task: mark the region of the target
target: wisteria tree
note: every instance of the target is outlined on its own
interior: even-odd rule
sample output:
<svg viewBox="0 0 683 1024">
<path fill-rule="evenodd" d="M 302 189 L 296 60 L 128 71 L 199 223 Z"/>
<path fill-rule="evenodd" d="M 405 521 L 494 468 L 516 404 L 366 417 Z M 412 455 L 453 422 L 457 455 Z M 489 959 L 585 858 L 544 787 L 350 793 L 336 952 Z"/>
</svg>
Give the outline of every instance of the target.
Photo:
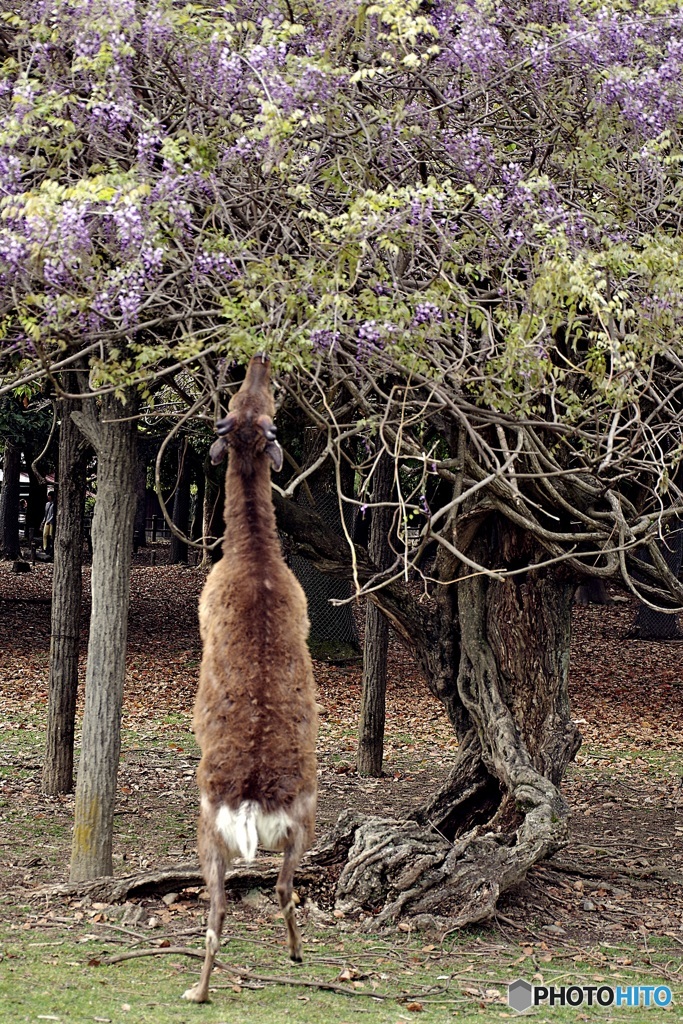
<svg viewBox="0 0 683 1024">
<path fill-rule="evenodd" d="M 571 597 L 581 575 L 614 578 L 655 606 L 670 610 L 683 603 L 683 591 L 661 551 L 680 509 L 683 251 L 680 234 L 683 14 L 676 4 L 652 0 L 623 12 L 586 1 L 537 0 L 527 3 L 388 0 L 217 4 L 52 1 L 28 3 L 5 19 L 2 78 L 0 277 L 5 385 L 74 366 L 80 374 L 85 416 L 124 432 L 135 400 L 153 401 L 154 382 L 180 368 L 195 375 L 192 415 L 202 411 L 232 364 L 265 347 L 279 370 L 283 401 L 298 402 L 328 439 L 326 457 L 352 462 L 364 486 L 340 499 L 372 506 L 373 470 L 383 449 L 394 459 L 394 563 L 384 571 L 289 498 L 294 480 L 279 499 L 281 521 L 305 553 L 326 570 L 349 576 L 385 612 L 417 655 L 433 694 L 445 705 L 460 742 L 452 773 L 439 793 L 407 822 L 347 820 L 336 836 L 348 859 L 339 881 L 339 901 L 380 924 L 409 912 L 446 927 L 491 916 L 498 894 L 565 841 L 568 812 L 558 786 L 580 740 L 569 710 L 567 679 Z M 423 602 L 412 598 L 405 581 L 430 543 L 438 552 Z M 110 871 L 107 859 L 89 862 L 87 872 Z M 113 543 L 104 520 L 95 547 Z M 93 667 L 86 684 L 94 694 L 101 684 Z"/>
</svg>

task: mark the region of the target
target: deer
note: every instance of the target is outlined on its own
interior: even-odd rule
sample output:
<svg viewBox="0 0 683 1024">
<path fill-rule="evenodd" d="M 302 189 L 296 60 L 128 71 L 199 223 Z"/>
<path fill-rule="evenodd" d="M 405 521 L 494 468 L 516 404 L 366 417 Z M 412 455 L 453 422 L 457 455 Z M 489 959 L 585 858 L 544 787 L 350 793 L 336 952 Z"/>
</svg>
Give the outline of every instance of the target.
<svg viewBox="0 0 683 1024">
<path fill-rule="evenodd" d="M 271 468 L 279 472 L 284 459 L 273 420 L 275 412 L 268 356 L 259 354 L 250 360 L 244 381 L 229 403 L 227 415 L 215 425 L 218 436 L 209 453 L 215 466 L 228 455 L 225 495 L 223 558 L 213 566 L 200 596 L 199 617 L 203 649 L 193 723 L 202 757 L 196 774 L 200 797 L 198 840 L 200 863 L 210 898 L 205 944 L 206 951 L 199 981 L 182 996 L 196 1004 L 208 1001 L 210 980 L 226 914 L 225 870 L 237 855 L 251 862 L 258 847 L 284 853 L 275 889 L 286 926 L 289 955 L 294 962 L 302 961 L 302 944 L 295 913 L 294 874 L 314 838 L 317 795 L 316 746 L 318 723 L 315 683 L 307 640 L 309 628 L 306 598 L 301 586 L 285 562 L 279 540 L 271 494 Z"/>
</svg>

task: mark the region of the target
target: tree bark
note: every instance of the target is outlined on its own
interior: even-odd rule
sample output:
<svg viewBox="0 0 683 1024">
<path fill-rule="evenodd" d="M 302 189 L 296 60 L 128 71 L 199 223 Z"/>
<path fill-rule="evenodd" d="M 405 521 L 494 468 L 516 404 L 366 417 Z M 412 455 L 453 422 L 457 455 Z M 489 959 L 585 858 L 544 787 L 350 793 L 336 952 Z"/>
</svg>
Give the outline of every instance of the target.
<svg viewBox="0 0 683 1024">
<path fill-rule="evenodd" d="M 140 547 L 147 547 L 146 534 L 146 509 L 147 493 L 146 489 L 147 467 L 143 453 L 138 449 L 135 481 L 136 501 L 133 540 L 135 552 Z"/>
<path fill-rule="evenodd" d="M 42 777 L 42 792 L 51 795 L 67 793 L 73 789 L 73 764 L 82 588 L 82 562 L 84 509 L 88 448 L 83 436 L 71 418 L 71 413 L 78 408 L 74 400 L 62 399 L 58 465 L 59 495 L 56 517 L 52 598 L 48 713 L 46 744 Z"/>
<path fill-rule="evenodd" d="M 446 930 L 492 917 L 499 895 L 522 879 L 531 865 L 553 853 L 566 842 L 568 809 L 557 787 L 580 744 L 579 732 L 570 720 L 567 688 L 571 610 L 576 581 L 558 569 L 532 569 L 546 554 L 485 503 L 458 518 L 458 546 L 482 565 L 495 569 L 531 566 L 526 575 L 505 580 L 478 574 L 438 589 L 430 608 L 416 603 L 397 583 L 374 595 L 423 666 L 432 692 L 442 700 L 460 742 L 453 769 L 440 791 L 407 822 L 379 818 L 339 820 L 336 844 L 343 862 L 337 888 L 337 906 L 346 912 L 365 914 L 363 929 L 378 928 L 410 913 L 412 923 Z M 296 545 L 336 574 L 350 571 L 341 547 L 313 514 L 295 508 L 275 495 L 279 524 L 285 524 Z M 451 581 L 463 572 L 443 558 L 438 566 L 438 578 Z M 359 549 L 356 569 L 361 580 L 372 576 L 371 560 Z"/>
<path fill-rule="evenodd" d="M 386 707 L 387 657 L 389 633 L 389 622 L 376 603 L 367 602 L 362 689 L 358 733 L 357 769 L 360 776 L 369 777 L 382 777 L 383 747 Z M 393 559 L 389 540 L 392 518 L 392 508 L 372 508 L 368 554 L 379 570 L 388 567 Z M 372 499 L 373 503 L 388 502 L 391 496 L 395 464 L 387 452 L 383 450 L 376 465 Z"/>
<path fill-rule="evenodd" d="M 87 663 L 83 732 L 76 793 L 74 830 L 70 878 L 74 881 L 112 874 L 112 835 L 116 782 L 120 750 L 120 724 L 124 682 L 133 526 L 135 510 L 136 422 L 129 419 L 136 403 L 131 394 L 125 407 L 110 394 L 101 398 L 100 417 L 96 418 L 92 401 L 73 417 L 96 451 L 98 464 L 97 497 L 92 527 L 93 554 L 92 573 L 92 609 Z"/>
<path fill-rule="evenodd" d="M 190 499 L 190 457 L 188 441 L 186 437 L 181 443 L 178 450 L 178 464 L 176 485 L 172 515 L 172 520 L 175 527 L 187 537 L 189 529 Z M 170 564 L 188 563 L 188 545 L 174 533 L 171 535 L 170 558 Z"/>
<path fill-rule="evenodd" d="M 201 466 L 195 461 L 193 474 L 196 486 L 196 492 L 192 504 L 190 531 L 190 536 L 192 540 L 199 541 L 202 535 L 203 529 L 204 499 L 205 493 L 206 478 Z"/>
<path fill-rule="evenodd" d="M 0 559 L 15 560 L 20 556 L 19 527 L 20 485 L 20 449 L 10 440 L 6 438 L 3 462 L 3 480 L 0 492 Z"/>
<path fill-rule="evenodd" d="M 523 579 L 502 580 L 473 574 L 458 584 L 458 614 L 461 637 L 458 692 L 472 725 L 463 742 L 450 781 L 451 800 L 443 789 L 439 795 L 439 815 L 434 801 L 415 814 L 413 823 L 371 818 L 357 828 L 337 888 L 338 906 L 347 912 L 374 910 L 364 928 L 380 927 L 409 912 L 415 923 L 445 929 L 491 918 L 500 894 L 524 877 L 530 866 L 554 852 L 566 843 L 568 808 L 557 787 L 581 740 L 569 716 L 567 685 L 571 610 L 575 581 L 552 571 L 530 570 Z M 542 557 L 513 526 L 493 515 L 483 525 L 471 550 L 478 563 L 495 567 L 530 564 Z M 427 821 L 439 830 L 425 833 Z"/>
<path fill-rule="evenodd" d="M 225 466 L 213 467 L 208 454 L 204 463 L 204 472 L 205 486 L 203 504 L 203 534 L 206 546 L 203 564 L 216 563 L 222 555 L 221 544 L 214 544 L 223 534 L 224 527 L 223 522 L 224 492 Z"/>
</svg>

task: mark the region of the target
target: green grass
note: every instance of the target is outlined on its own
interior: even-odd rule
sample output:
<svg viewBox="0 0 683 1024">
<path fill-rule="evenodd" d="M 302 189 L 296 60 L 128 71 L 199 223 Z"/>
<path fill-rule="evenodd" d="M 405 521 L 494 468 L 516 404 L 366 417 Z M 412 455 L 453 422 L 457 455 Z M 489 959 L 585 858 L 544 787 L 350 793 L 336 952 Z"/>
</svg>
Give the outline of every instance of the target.
<svg viewBox="0 0 683 1024">
<path fill-rule="evenodd" d="M 349 930 L 352 922 L 317 929 L 310 921 L 304 928 L 306 964 L 293 967 L 285 956 L 282 921 L 255 927 L 228 915 L 226 930 L 237 937 L 223 946 L 220 956 L 225 962 L 262 974 L 335 983 L 360 993 L 354 996 L 295 985 L 273 984 L 235 991 L 234 977 L 226 971 L 215 971 L 211 1005 L 194 1006 L 179 997 L 198 977 L 199 961 L 177 954 L 136 959 L 108 967 L 100 962 L 108 956 L 135 948 L 135 938 L 94 922 L 92 909 L 77 910 L 68 900 L 53 905 L 55 920 L 40 918 L 47 906 L 0 893 L 0 1024 L 18 1024 L 56 1018 L 63 1024 L 111 1020 L 112 1024 L 279 1024 L 402 1024 L 408 1020 L 431 1024 L 489 1022 L 520 1019 L 507 1005 L 507 984 L 518 977 L 544 984 L 671 984 L 675 1003 L 667 1010 L 541 1007 L 525 1015 L 547 1023 L 683 1021 L 682 945 L 666 937 L 649 936 L 646 949 L 635 934 L 623 942 L 588 946 L 535 941 L 519 944 L 507 940 L 497 929 L 471 929 L 450 936 L 444 941 L 398 931 L 378 938 Z M 61 820 L 38 814 L 30 798 L 0 797 L 7 843 L 0 853 L 24 861 L 36 852 L 62 876 L 70 842 L 71 819 L 66 807 L 53 806 Z M 584 778 L 606 780 L 645 774 L 651 781 L 676 777 L 683 769 L 682 754 L 663 750 L 619 750 L 587 745 L 580 756 L 594 759 L 578 768 Z M 122 759 L 145 767 L 147 751 L 161 764 L 169 754 L 169 766 L 199 755 L 185 715 L 168 714 L 135 730 L 124 730 Z M 194 845 L 194 815 L 179 811 L 171 800 L 147 827 L 133 814 L 117 814 L 115 829 L 117 854 L 127 853 L 132 868 L 141 849 L 140 828 L 154 829 L 154 855 L 160 857 Z M 23 728 L 2 730 L 3 761 L 17 763 L 0 771 L 0 779 L 21 787 L 42 760 L 44 725 L 36 715 L 12 716 Z M 174 938 L 174 933 L 199 923 L 200 905 L 186 917 L 171 915 L 171 925 L 148 933 L 144 921 L 157 911 L 148 906 L 142 923 L 131 927 L 144 936 L 141 947 L 151 946 L 162 938 L 201 949 L 201 936 Z M 109 923 L 121 925 L 121 908 L 105 910 Z M 350 760 L 352 752 L 334 752 L 330 760 Z M 7 878 L 21 877 L 26 869 L 17 866 Z M 421 1004 L 422 1011 L 408 1010 L 408 1001 Z M 353 980 L 338 980 L 347 967 Z M 29 887 L 42 881 L 40 867 Z"/>
<path fill-rule="evenodd" d="M 578 764 L 568 766 L 568 774 L 591 780 L 611 780 L 618 785 L 621 776 L 646 775 L 650 781 L 657 780 L 668 781 L 683 778 L 683 753 L 674 750 L 623 748 L 615 750 L 601 745 L 585 744 L 580 750 Z"/>
<path fill-rule="evenodd" d="M 677 953 L 663 940 L 651 943 L 648 952 L 628 944 L 598 946 L 588 951 L 566 946 L 552 952 L 538 943 L 533 947 L 508 944 L 486 930 L 464 932 L 447 939 L 443 945 L 398 932 L 387 938 L 361 936 L 333 928 L 305 928 L 306 964 L 291 966 L 284 952 L 281 922 L 247 931 L 248 926 L 232 923 L 228 915 L 225 929 L 236 933 L 219 954 L 225 961 L 258 974 L 335 983 L 362 993 L 355 996 L 286 984 L 272 984 L 235 991 L 234 976 L 221 969 L 214 973 L 211 1005 L 197 1006 L 182 1001 L 181 993 L 197 979 L 200 961 L 178 954 L 135 959 L 107 967 L 101 960 L 128 948 L 135 941 L 87 920 L 74 927 L 0 926 L 0 951 L 4 958 L 0 975 L 0 1022 L 14 1024 L 52 1017 L 71 1024 L 101 1019 L 137 1024 L 277 1024 L 288 1020 L 296 1024 L 396 1024 L 408 1020 L 437 1024 L 451 1020 L 474 1022 L 518 1017 L 507 1006 L 507 983 L 519 977 L 545 984 L 625 984 L 665 983 L 661 972 L 675 968 Z M 678 1004 L 662 1010 L 540 1007 L 529 1014 L 537 1022 L 683 1020 L 683 984 L 672 984 Z M 351 981 L 338 980 L 345 969 L 353 976 Z M 201 948 L 200 938 L 190 940 L 193 948 Z"/>
<path fill-rule="evenodd" d="M 122 756 L 131 751 L 152 749 L 162 751 L 172 748 L 181 750 L 188 755 L 199 756 L 200 752 L 193 734 L 188 728 L 187 720 L 180 717 L 170 716 L 162 722 L 149 723 L 155 730 L 143 732 L 127 727 L 122 731 Z"/>
</svg>

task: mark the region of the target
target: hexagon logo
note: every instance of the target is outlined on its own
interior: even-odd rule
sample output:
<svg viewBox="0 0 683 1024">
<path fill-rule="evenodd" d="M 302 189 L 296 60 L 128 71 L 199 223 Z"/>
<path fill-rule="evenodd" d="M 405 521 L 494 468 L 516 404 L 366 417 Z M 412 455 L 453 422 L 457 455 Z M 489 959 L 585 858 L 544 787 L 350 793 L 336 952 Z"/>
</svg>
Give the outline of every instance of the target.
<svg viewBox="0 0 683 1024">
<path fill-rule="evenodd" d="M 531 984 L 521 979 L 518 979 L 508 986 L 508 1005 L 520 1013 L 531 1007 L 533 1003 L 532 990 Z"/>
</svg>

